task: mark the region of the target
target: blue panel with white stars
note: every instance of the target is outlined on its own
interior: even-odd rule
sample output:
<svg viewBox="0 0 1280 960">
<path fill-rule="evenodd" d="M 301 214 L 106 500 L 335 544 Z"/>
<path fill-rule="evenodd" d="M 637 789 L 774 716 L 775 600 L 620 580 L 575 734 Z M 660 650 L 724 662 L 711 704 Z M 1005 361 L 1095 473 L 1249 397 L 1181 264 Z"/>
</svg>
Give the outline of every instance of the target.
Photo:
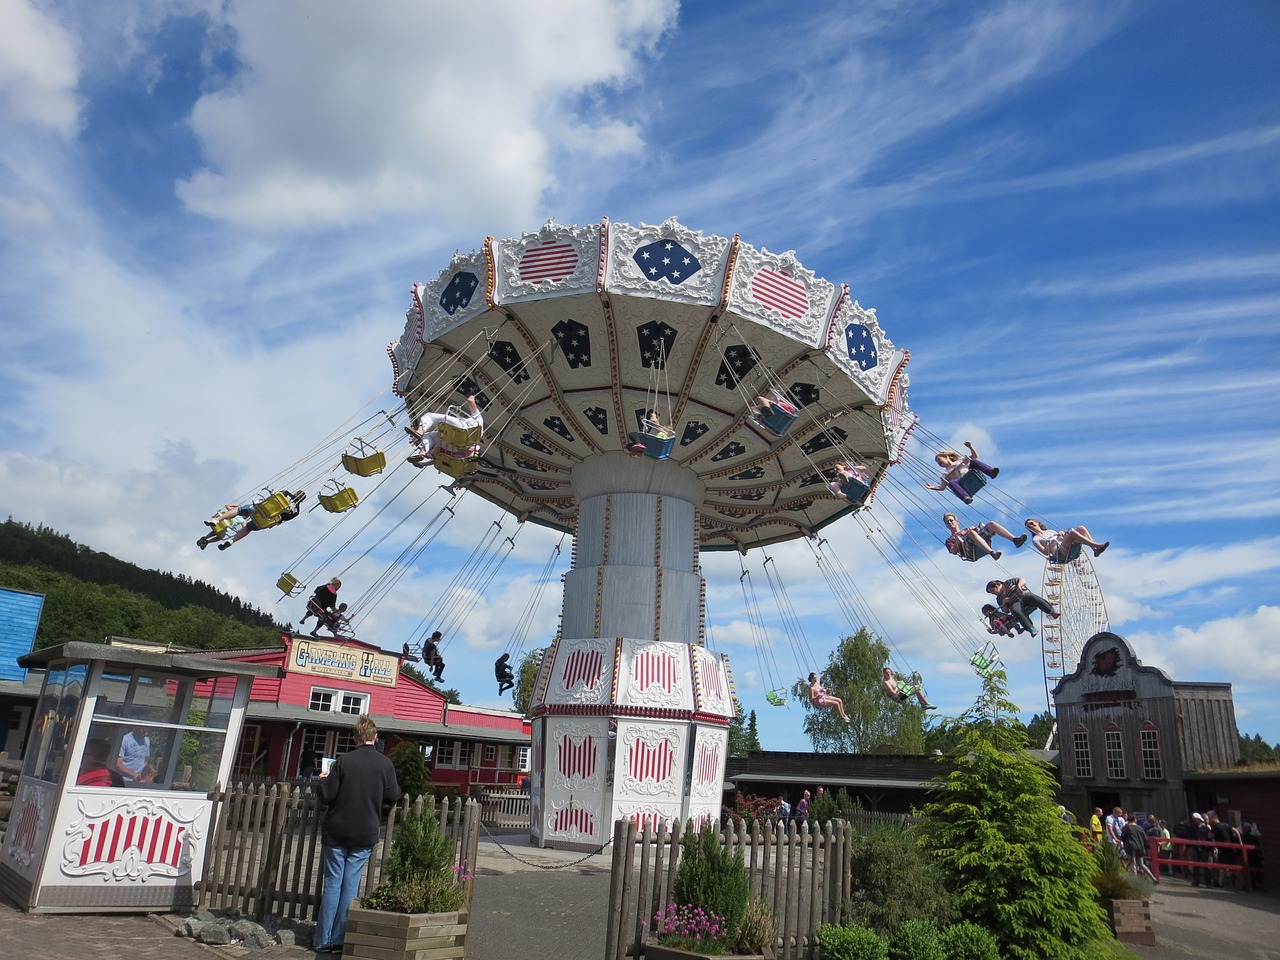
<svg viewBox="0 0 1280 960">
<path fill-rule="evenodd" d="M 478 285 L 478 279 L 476 275 L 468 271 L 459 271 L 450 280 L 441 293 L 439 301 L 441 308 L 451 316 L 468 305 Z"/>
<path fill-rule="evenodd" d="M 757 357 L 751 348 L 743 344 L 729 345 L 724 351 L 723 358 L 718 370 L 715 383 L 730 390 L 735 390 L 740 382 L 753 370 L 757 362 Z"/>
<path fill-rule="evenodd" d="M 646 278 L 652 280 L 665 279 L 677 286 L 701 268 L 700 262 L 695 255 L 673 240 L 660 240 L 648 244 L 637 249 L 632 257 Z"/>
<path fill-rule="evenodd" d="M 525 366 L 515 345 L 509 341 L 499 340 L 490 344 L 489 351 L 489 356 L 505 370 L 510 377 L 513 384 L 520 384 L 530 379 L 530 375 Z"/>
<path fill-rule="evenodd" d="M 645 367 L 663 369 L 666 361 L 673 351 L 677 333 L 669 324 L 659 321 L 651 321 L 636 328 L 637 341 L 642 363 Z"/>
<path fill-rule="evenodd" d="M 852 323 L 845 327 L 845 338 L 847 354 L 850 360 L 859 366 L 864 371 L 875 367 L 877 363 L 877 351 L 875 341 L 868 327 L 859 323 Z"/>
<path fill-rule="evenodd" d="M 591 349 L 590 332 L 586 325 L 571 319 L 564 319 L 550 329 L 571 369 L 591 366 Z"/>
</svg>

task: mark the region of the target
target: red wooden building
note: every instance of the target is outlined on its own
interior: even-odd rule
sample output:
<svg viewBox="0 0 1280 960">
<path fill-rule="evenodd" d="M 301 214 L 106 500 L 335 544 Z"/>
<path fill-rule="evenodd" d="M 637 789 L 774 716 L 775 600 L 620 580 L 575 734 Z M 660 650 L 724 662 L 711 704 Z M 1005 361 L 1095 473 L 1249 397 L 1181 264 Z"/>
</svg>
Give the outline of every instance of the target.
<svg viewBox="0 0 1280 960">
<path fill-rule="evenodd" d="M 404 658 L 358 640 L 300 637 L 284 634 L 279 647 L 204 652 L 203 656 L 282 667 L 282 677 L 256 677 L 232 774 L 286 780 L 298 776 L 304 751 L 312 750 L 321 757 L 334 757 L 355 747 L 352 731 L 356 718 L 367 712 L 375 722 L 388 751 L 404 740 L 417 744 L 427 758 L 436 787 L 456 787 L 464 794 L 479 788 L 517 784 L 529 769 L 530 722 L 517 713 L 448 703 L 441 693 L 400 669 Z"/>
</svg>

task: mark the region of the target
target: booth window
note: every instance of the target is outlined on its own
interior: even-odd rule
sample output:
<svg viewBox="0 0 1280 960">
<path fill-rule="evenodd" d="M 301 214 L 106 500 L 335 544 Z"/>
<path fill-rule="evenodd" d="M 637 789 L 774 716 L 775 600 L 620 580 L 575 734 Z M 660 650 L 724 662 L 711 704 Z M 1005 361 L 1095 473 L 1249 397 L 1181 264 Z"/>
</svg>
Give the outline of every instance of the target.
<svg viewBox="0 0 1280 960">
<path fill-rule="evenodd" d="M 1104 731 L 1104 736 L 1107 770 L 1107 778 L 1112 779 L 1124 779 L 1126 775 L 1124 751 L 1121 730 L 1117 724 L 1110 723 Z"/>
<path fill-rule="evenodd" d="M 1140 731 L 1140 742 L 1143 779 L 1150 780 L 1163 780 L 1163 772 L 1158 728 L 1150 721 L 1145 721 Z"/>
<path fill-rule="evenodd" d="M 141 670 L 104 672 L 96 685 L 91 722 L 76 779 L 78 787 L 132 786 L 208 793 L 216 784 L 237 684 L 235 677 L 175 677 Z"/>
<path fill-rule="evenodd" d="M 1089 737 L 1088 729 L 1081 725 L 1077 725 L 1073 732 L 1073 749 L 1076 777 L 1080 779 L 1089 779 L 1093 778 Z"/>
<path fill-rule="evenodd" d="M 67 761 L 70 737 L 80 702 L 83 696 L 88 669 L 87 663 L 62 661 L 50 664 L 44 689 L 36 710 L 31 739 L 25 756 L 24 775 L 50 783 L 58 783 Z"/>
</svg>

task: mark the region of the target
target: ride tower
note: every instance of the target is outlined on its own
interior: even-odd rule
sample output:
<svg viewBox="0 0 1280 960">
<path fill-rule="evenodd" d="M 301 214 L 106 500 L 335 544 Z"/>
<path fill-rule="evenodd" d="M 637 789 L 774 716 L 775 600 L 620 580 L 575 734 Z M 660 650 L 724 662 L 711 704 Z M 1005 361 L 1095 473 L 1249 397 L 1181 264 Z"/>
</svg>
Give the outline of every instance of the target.
<svg viewBox="0 0 1280 960">
<path fill-rule="evenodd" d="M 872 311 L 864 309 L 842 288 L 803 268 L 792 253 L 774 254 L 733 239 L 695 233 L 671 219 L 659 225 L 546 225 L 540 230 L 459 256 L 431 283 L 415 285 L 404 335 L 389 347 L 397 389 L 414 417 L 474 395 L 484 412 L 484 439 L 464 465 L 446 457 L 443 469 L 469 490 L 518 517 L 574 534 L 573 566 L 565 579 L 560 631 L 543 658 L 533 700 L 532 836 L 541 845 L 592 850 L 608 841 L 619 817 L 649 824 L 719 816 L 729 723 L 738 707 L 728 658 L 707 650 L 701 550 L 746 550 L 806 535 L 869 503 L 886 467 L 897 460 L 915 421 L 906 404 L 906 353 L 893 347 Z M 870 482 L 829 483 L 840 463 L 863 467 Z"/>
</svg>

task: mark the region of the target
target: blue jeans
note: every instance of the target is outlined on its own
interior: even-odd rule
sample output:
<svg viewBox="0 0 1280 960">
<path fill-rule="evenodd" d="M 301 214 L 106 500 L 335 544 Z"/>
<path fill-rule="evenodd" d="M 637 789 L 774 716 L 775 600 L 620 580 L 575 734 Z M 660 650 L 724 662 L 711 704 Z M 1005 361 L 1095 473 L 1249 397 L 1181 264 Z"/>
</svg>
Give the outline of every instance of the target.
<svg viewBox="0 0 1280 960">
<path fill-rule="evenodd" d="M 333 847 L 325 845 L 322 850 L 323 891 L 312 944 L 318 949 L 343 944 L 348 910 L 357 893 L 364 869 L 371 855 L 371 848 L 353 848 Z"/>
</svg>

